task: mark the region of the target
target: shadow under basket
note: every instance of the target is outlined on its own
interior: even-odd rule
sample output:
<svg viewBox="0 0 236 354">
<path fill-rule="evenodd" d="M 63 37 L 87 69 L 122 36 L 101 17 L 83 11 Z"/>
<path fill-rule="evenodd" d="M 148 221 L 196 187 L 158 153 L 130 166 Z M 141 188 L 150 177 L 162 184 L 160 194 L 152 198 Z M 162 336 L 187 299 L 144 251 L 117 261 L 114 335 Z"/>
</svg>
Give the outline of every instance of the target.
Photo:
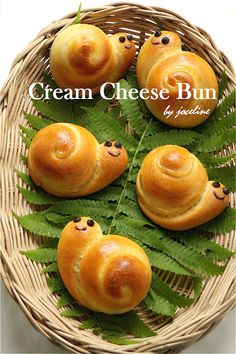
<svg viewBox="0 0 236 354">
<path fill-rule="evenodd" d="M 10 294 L 19 305 L 33 325 L 49 339 L 69 350 L 76 353 L 128 353 L 132 352 L 149 353 L 177 353 L 195 342 L 211 330 L 234 305 L 235 290 L 234 285 L 235 259 L 230 259 L 223 275 L 205 279 L 202 293 L 198 301 L 187 309 L 178 309 L 172 322 L 168 322 L 141 307 L 137 309 L 140 316 L 151 328 L 158 332 L 156 336 L 141 340 L 135 344 L 121 346 L 107 342 L 89 330 L 80 330 L 75 319 L 61 317 L 59 311 L 56 307 L 57 295 L 52 295 L 47 285 L 46 278 L 42 273 L 43 266 L 30 261 L 21 255 L 19 250 L 30 250 L 40 243 L 40 238 L 28 233 L 21 228 L 12 214 L 12 209 L 19 215 L 24 215 L 35 209 L 25 201 L 16 187 L 20 179 L 13 170 L 17 169 L 22 171 L 26 168 L 21 160 L 20 155 L 25 153 L 25 146 L 20 138 L 19 129 L 19 124 L 23 124 L 24 118 L 23 112 L 36 113 L 28 94 L 28 89 L 31 83 L 42 80 L 44 71 L 48 69 L 49 63 L 49 50 L 55 37 L 61 29 L 73 23 L 76 13 L 72 14 L 52 23 L 42 30 L 38 35 L 14 60 L 8 79 L 2 89 L 0 99 L 1 108 L 0 131 L 0 143 L 2 154 L 0 161 L 2 178 L 1 249 L 2 267 L 1 271 L 3 280 Z M 208 61 L 215 71 L 219 79 L 225 70 L 229 80 L 226 91 L 230 92 L 235 84 L 233 69 L 228 59 L 215 45 L 213 41 L 207 33 L 171 11 L 155 7 L 149 7 L 132 4 L 118 3 L 81 12 L 81 22 L 96 25 L 108 34 L 116 33 L 122 31 L 132 34 L 138 51 L 148 36 L 156 30 L 160 22 L 164 28 L 178 33 L 185 45 Z M 226 246 L 231 250 L 235 250 L 235 232 L 215 236 L 218 243 Z M 182 276 L 181 283 L 182 293 L 187 294 L 190 290 L 190 283 Z M 230 145 L 221 151 L 222 156 L 228 152 L 234 150 L 234 146 Z M 177 276 L 167 273 L 168 281 L 174 283 Z M 235 206 L 235 199 L 231 198 L 231 206 Z"/>
</svg>

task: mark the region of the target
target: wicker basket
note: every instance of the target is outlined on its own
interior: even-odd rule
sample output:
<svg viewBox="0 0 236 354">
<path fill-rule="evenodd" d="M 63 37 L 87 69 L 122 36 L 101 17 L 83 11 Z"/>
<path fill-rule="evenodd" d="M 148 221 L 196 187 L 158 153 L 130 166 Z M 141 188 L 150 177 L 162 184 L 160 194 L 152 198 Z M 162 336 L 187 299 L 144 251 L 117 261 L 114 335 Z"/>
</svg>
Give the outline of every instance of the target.
<svg viewBox="0 0 236 354">
<path fill-rule="evenodd" d="M 10 294 L 18 303 L 34 326 L 51 340 L 76 353 L 128 353 L 132 352 L 151 353 L 178 353 L 210 331 L 234 305 L 234 259 L 230 260 L 223 275 L 205 280 L 204 288 L 201 297 L 196 304 L 187 309 L 179 309 L 172 323 L 160 323 L 159 318 L 140 308 L 139 313 L 154 330 L 158 330 L 158 335 L 134 345 L 119 346 L 105 342 L 90 331 L 82 331 L 78 329 L 78 322 L 72 319 L 62 318 L 56 307 L 57 295 L 51 295 L 46 283 L 46 279 L 41 273 L 42 266 L 29 261 L 18 252 L 23 249 L 33 249 L 40 241 L 39 237 L 34 237 L 23 230 L 12 216 L 12 209 L 21 215 L 30 212 L 31 207 L 26 202 L 16 188 L 16 184 L 20 182 L 14 171 L 14 167 L 21 170 L 25 168 L 20 160 L 20 154 L 25 152 L 25 147 L 19 135 L 19 123 L 24 123 L 23 110 L 34 114 L 34 109 L 28 95 L 28 88 L 31 83 L 42 80 L 42 73 L 48 66 L 49 49 L 58 31 L 72 23 L 76 13 L 54 22 L 42 30 L 34 40 L 15 58 L 9 77 L 2 90 L 0 98 L 1 110 L 0 129 L 2 193 L 1 232 L 2 264 L 1 271 L 3 280 Z M 231 65 L 223 53 L 219 51 L 208 34 L 200 28 L 196 27 L 180 16 L 167 10 L 136 5 L 120 3 L 82 12 L 81 17 L 82 22 L 96 25 L 107 33 L 113 33 L 123 30 L 133 34 L 138 48 L 142 45 L 148 35 L 157 29 L 156 19 L 160 19 L 165 28 L 178 32 L 185 44 L 208 61 L 214 68 L 219 77 L 225 69 L 229 78 L 228 91 L 236 84 Z M 232 250 L 235 242 L 234 231 L 229 234 L 217 236 L 217 240 L 220 244 L 225 245 Z M 187 294 L 190 290 L 187 282 L 182 282 L 182 291 Z M 176 277 L 168 275 L 170 284 L 176 283 Z M 227 146 L 223 153 L 232 148 Z M 235 202 L 231 200 L 232 207 Z"/>
</svg>

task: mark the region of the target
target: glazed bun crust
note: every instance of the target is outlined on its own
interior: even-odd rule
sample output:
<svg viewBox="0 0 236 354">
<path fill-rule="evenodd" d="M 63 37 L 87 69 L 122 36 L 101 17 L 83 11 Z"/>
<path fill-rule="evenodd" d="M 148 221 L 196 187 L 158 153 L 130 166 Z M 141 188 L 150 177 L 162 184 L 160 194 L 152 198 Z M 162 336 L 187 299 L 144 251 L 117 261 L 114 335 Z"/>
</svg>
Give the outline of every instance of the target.
<svg viewBox="0 0 236 354">
<path fill-rule="evenodd" d="M 95 26 L 87 24 L 74 24 L 62 30 L 53 42 L 50 53 L 50 66 L 51 72 L 58 86 L 62 88 L 69 88 L 73 89 L 78 88 L 88 88 L 92 89 L 94 93 L 98 93 L 99 88 L 104 82 L 111 81 L 112 77 L 116 81 L 123 76 L 133 61 L 135 53 L 135 46 L 131 40 L 131 48 L 126 49 L 123 43 L 119 42 L 118 37 L 124 34 L 116 34 L 110 38 L 101 30 Z"/>
<path fill-rule="evenodd" d="M 29 164 L 29 173 L 34 183 L 49 193 L 57 196 L 68 197 L 74 197 L 86 195 L 97 191 L 103 188 L 121 175 L 127 166 L 128 162 L 128 156 L 126 151 L 122 146 L 118 149 L 113 142 L 111 147 L 107 147 L 103 144 L 99 144 L 96 139 L 87 129 L 73 124 L 65 123 L 55 123 L 44 128 L 37 133 L 30 146 L 28 160 Z"/>
<path fill-rule="evenodd" d="M 189 128 L 199 125 L 209 117 L 216 106 L 218 94 L 218 84 L 216 76 L 210 65 L 202 58 L 194 53 L 182 51 L 180 39 L 177 34 L 167 31 L 162 31 L 160 37 L 151 36 L 145 43 L 140 51 L 137 62 L 137 76 L 139 84 L 141 88 L 145 87 L 151 92 L 152 89 L 157 89 L 159 93 L 163 89 L 168 90 L 169 98 L 165 99 L 159 98 L 151 98 L 145 101 L 148 107 L 155 117 L 169 125 L 177 127 Z M 170 106 L 168 110 L 174 111 L 169 118 L 164 112 L 167 106 Z M 191 97 L 187 98 L 188 94 L 184 91 L 188 84 Z M 179 110 L 190 111 L 182 115 L 178 114 Z M 163 38 L 167 38 L 170 41 L 166 44 L 162 43 Z M 180 83 L 184 92 L 180 96 L 181 88 Z M 197 111 L 204 111 L 205 113 L 198 114 Z M 194 97 L 194 90 L 196 90 L 196 97 Z M 193 110 L 199 106 L 199 110 Z M 210 98 L 206 99 L 207 95 Z"/>
<path fill-rule="evenodd" d="M 154 222 L 168 229 L 175 230 L 186 230 L 207 222 L 221 213 L 229 203 L 229 196 L 223 193 L 224 186 L 221 183 L 216 189 L 213 185 L 213 181 L 208 181 L 208 177 L 205 169 L 199 160 L 185 148 L 173 145 L 166 145 L 157 148 L 150 152 L 145 158 L 138 174 L 136 186 L 139 205 L 145 214 Z"/>
<path fill-rule="evenodd" d="M 122 236 L 116 235 L 103 236 L 100 226 L 96 223 L 91 227 L 87 225 L 88 218 L 82 217 L 80 222 L 69 222 L 62 232 L 58 247 L 58 251 L 57 258 L 59 270 L 64 283 L 71 294 L 79 303 L 95 311 L 111 314 L 123 313 L 132 309 L 140 303 L 146 295 L 150 286 L 151 278 L 151 268 L 147 256 L 141 247 L 132 241 Z"/>
</svg>

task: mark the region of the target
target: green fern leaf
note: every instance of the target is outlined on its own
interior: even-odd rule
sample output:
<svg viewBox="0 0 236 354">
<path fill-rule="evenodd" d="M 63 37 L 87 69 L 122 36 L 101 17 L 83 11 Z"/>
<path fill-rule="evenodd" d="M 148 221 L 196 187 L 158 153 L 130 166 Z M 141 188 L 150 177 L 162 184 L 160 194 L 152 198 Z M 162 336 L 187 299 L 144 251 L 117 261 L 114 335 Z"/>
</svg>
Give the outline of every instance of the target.
<svg viewBox="0 0 236 354">
<path fill-rule="evenodd" d="M 54 205 L 48 208 L 45 212 L 45 214 L 53 212 L 58 213 L 64 215 L 68 214 L 85 215 L 93 217 L 111 217 L 114 212 L 115 208 L 116 207 L 105 201 L 100 201 L 81 199 L 78 199 L 74 200 L 67 200 L 55 203 Z"/>
<path fill-rule="evenodd" d="M 186 307 L 190 306 L 193 302 L 193 299 L 188 298 L 184 296 L 178 294 L 166 283 L 159 277 L 154 273 L 153 274 L 152 284 L 151 287 L 155 293 L 162 297 L 170 303 L 176 306 L 181 307 Z"/>
<path fill-rule="evenodd" d="M 235 191 L 235 177 L 236 169 L 234 165 L 234 167 L 230 167 L 226 166 L 228 167 L 224 167 L 218 168 L 219 167 L 213 168 L 207 168 L 208 175 L 209 179 L 215 180 L 219 180 L 220 181 L 228 187 L 231 191 Z"/>
<path fill-rule="evenodd" d="M 20 156 L 22 162 L 27 165 L 28 164 L 28 160 L 27 156 L 23 155 Z"/>
<path fill-rule="evenodd" d="M 31 139 L 30 139 L 23 134 L 21 133 L 20 135 L 24 143 L 29 150 L 31 143 Z"/>
<path fill-rule="evenodd" d="M 225 146 L 225 145 L 229 145 L 233 143 L 235 140 L 235 131 L 234 129 L 230 129 L 220 134 L 216 133 L 211 135 L 212 136 L 205 137 L 199 140 L 199 142 L 194 149 L 195 152 L 211 152 L 219 150 Z"/>
<path fill-rule="evenodd" d="M 88 319 L 83 322 L 83 323 L 79 325 L 79 329 L 91 329 L 97 326 L 97 323 L 95 318 L 93 317 L 89 317 Z"/>
<path fill-rule="evenodd" d="M 82 3 L 80 3 L 77 13 L 74 23 L 75 24 L 76 24 L 80 23 L 80 19 L 81 11 Z"/>
<path fill-rule="evenodd" d="M 33 99 L 32 101 L 34 106 L 37 110 L 40 113 L 44 116 L 54 121 L 55 122 L 62 122 L 73 123 L 74 121 L 74 117 L 72 108 L 72 104 L 67 104 L 65 109 L 62 104 L 62 101 L 57 101 L 57 104 L 51 104 L 43 100 L 39 100 Z"/>
<path fill-rule="evenodd" d="M 21 129 L 22 133 L 24 133 L 26 137 L 30 140 L 32 140 L 35 136 L 37 134 L 37 130 L 30 128 L 24 127 L 23 125 L 19 125 L 20 129 Z"/>
<path fill-rule="evenodd" d="M 38 191 L 38 192 L 32 190 L 26 189 L 18 185 L 17 186 L 18 190 L 19 190 L 26 200 L 30 203 L 38 205 L 51 204 L 56 202 L 61 199 L 48 194 L 42 191 Z"/>
<path fill-rule="evenodd" d="M 57 302 L 57 308 L 61 308 L 67 305 L 75 304 L 76 302 L 68 292 L 64 292 L 59 298 Z"/>
<path fill-rule="evenodd" d="M 88 197 L 89 199 L 94 200 L 113 201 L 117 201 L 122 191 L 122 187 L 116 186 L 109 186 L 96 193 L 92 194 L 89 196 Z"/>
<path fill-rule="evenodd" d="M 136 202 L 129 200 L 128 202 L 127 200 L 124 204 L 120 204 L 119 212 L 123 214 L 133 218 L 142 220 L 143 221 L 143 225 L 148 225 L 152 224 L 149 219 L 146 218 L 139 208 Z"/>
<path fill-rule="evenodd" d="M 234 89 L 217 107 L 213 113 L 213 116 L 215 113 L 215 117 L 218 118 L 222 117 L 223 115 L 227 114 L 227 113 L 232 107 L 235 101 L 236 93 L 236 89 Z"/>
<path fill-rule="evenodd" d="M 140 150 L 140 151 L 145 148 L 148 149 L 153 149 L 159 146 L 160 146 L 171 143 L 172 144 L 183 146 L 187 146 L 191 144 L 197 139 L 201 136 L 197 133 L 193 131 L 187 130 L 169 130 L 171 131 L 161 133 L 157 133 L 150 136 L 145 137 L 143 141 L 143 144 Z"/>
<path fill-rule="evenodd" d="M 170 317 L 174 317 L 175 312 L 176 308 L 173 304 L 170 303 L 165 299 L 161 297 L 154 292 L 152 288 L 150 288 L 149 292 L 145 299 L 143 301 L 147 308 L 153 312 L 159 314 Z"/>
<path fill-rule="evenodd" d="M 19 216 L 13 213 L 13 214 L 18 221 L 22 226 L 24 228 L 29 231 L 33 233 L 41 236 L 54 237 L 59 238 L 61 233 L 62 229 L 54 224 L 49 223 L 45 217 L 43 216 L 41 212 L 37 212 L 39 213 L 34 213 L 23 216 Z"/>
<path fill-rule="evenodd" d="M 48 286 L 52 293 L 58 292 L 62 291 L 65 287 L 61 279 L 57 278 L 49 278 L 48 276 L 47 280 L 46 278 Z"/>
<path fill-rule="evenodd" d="M 207 167 L 216 167 L 225 163 L 229 162 L 236 157 L 236 153 L 233 153 L 227 156 L 220 157 L 216 157 L 206 153 L 201 153 L 197 155 L 197 156 L 202 163 Z"/>
<path fill-rule="evenodd" d="M 155 251 L 150 250 L 149 248 L 143 245 L 142 246 L 142 247 L 145 251 L 149 259 L 151 266 L 154 266 L 160 269 L 172 272 L 176 274 L 185 275 L 190 275 L 190 273 L 183 267 L 180 264 L 170 257 L 161 252 Z"/>
<path fill-rule="evenodd" d="M 108 112 L 104 112 L 99 109 L 95 107 L 90 108 L 86 107 L 83 108 L 87 114 L 85 118 L 86 123 L 86 127 L 95 135 L 97 139 L 101 142 L 108 140 L 114 140 L 118 141 L 131 151 L 136 147 L 138 143 L 133 136 L 129 135 L 125 132 L 124 127 L 120 124 L 119 120 L 114 120 L 112 116 Z"/>
<path fill-rule="evenodd" d="M 123 322 L 127 324 L 127 331 L 131 334 L 136 337 L 143 338 L 151 337 L 156 335 L 156 333 L 149 328 L 140 318 L 135 311 L 129 311 L 129 312 L 122 315 Z"/>
<path fill-rule="evenodd" d="M 219 234 L 224 234 L 229 232 L 235 228 L 235 223 L 236 217 L 235 219 L 236 214 L 236 210 L 233 208 L 227 208 L 224 212 L 217 217 L 205 224 L 199 226 L 198 229 L 202 230 L 203 231 L 211 232 Z"/>
<path fill-rule="evenodd" d="M 43 268 L 42 273 L 58 273 L 58 267 L 56 262 L 54 262 L 52 263 L 47 266 Z"/>
<path fill-rule="evenodd" d="M 219 84 L 219 92 L 218 99 L 221 99 L 225 90 L 227 87 L 228 82 L 228 78 L 225 69 L 221 77 Z"/>
<path fill-rule="evenodd" d="M 224 260 L 231 257 L 233 253 L 227 249 L 221 246 L 209 239 L 208 238 L 196 233 L 184 232 L 183 232 L 176 235 L 176 238 L 186 245 L 187 246 L 205 255 L 209 256 L 209 251 L 211 254 L 211 259 L 213 258 L 216 260 Z"/>
<path fill-rule="evenodd" d="M 16 170 L 15 171 L 18 177 L 20 177 L 26 184 L 27 185 L 33 188 L 35 188 L 36 187 L 32 181 L 29 175 L 20 171 Z"/>
<path fill-rule="evenodd" d="M 193 281 L 194 293 L 194 301 L 196 301 L 200 296 L 202 291 L 203 285 L 202 279 L 198 277 L 193 277 Z"/>
<path fill-rule="evenodd" d="M 47 263 L 55 261 L 56 259 L 57 250 L 52 248 L 37 248 L 37 249 L 26 251 L 21 251 L 21 254 L 26 256 L 29 259 L 35 262 L 40 263 Z"/>
<path fill-rule="evenodd" d="M 138 103 L 137 100 L 133 100 L 133 99 L 128 98 L 126 99 L 118 99 L 119 102 L 123 113 L 131 125 L 135 132 L 138 136 L 141 136 L 146 128 L 147 124 L 143 118 L 143 116 Z M 126 90 L 126 92 L 129 92 L 132 88 L 130 84 L 126 81 L 126 80 L 122 79 L 119 81 L 120 87 L 120 88 Z M 117 91 L 116 94 L 117 96 Z"/>
<path fill-rule="evenodd" d="M 64 311 L 59 314 L 63 317 L 80 317 L 84 315 L 86 315 L 90 312 L 89 311 L 81 306 L 82 307 L 78 307 L 71 309 L 64 310 Z"/>
<path fill-rule="evenodd" d="M 50 120 L 45 118 L 43 119 L 38 116 L 30 114 L 29 114 L 26 112 L 25 111 L 24 116 L 25 118 L 34 129 L 39 130 L 49 125 L 54 123 L 54 122 Z"/>
<path fill-rule="evenodd" d="M 228 114 L 217 120 L 209 121 L 209 124 L 205 125 L 203 125 L 201 131 L 203 135 L 211 135 L 213 131 L 214 132 L 217 132 L 218 134 L 234 127 L 236 123 L 236 112 L 234 111 Z"/>
</svg>

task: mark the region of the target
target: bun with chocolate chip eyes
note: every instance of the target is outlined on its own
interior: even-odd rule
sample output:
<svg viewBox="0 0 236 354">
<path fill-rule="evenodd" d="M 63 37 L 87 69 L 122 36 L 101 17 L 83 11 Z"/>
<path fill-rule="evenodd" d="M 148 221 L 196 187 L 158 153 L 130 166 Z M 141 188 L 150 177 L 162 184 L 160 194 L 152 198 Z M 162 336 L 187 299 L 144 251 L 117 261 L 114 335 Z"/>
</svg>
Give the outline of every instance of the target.
<svg viewBox="0 0 236 354">
<path fill-rule="evenodd" d="M 57 36 L 52 45 L 50 53 L 50 66 L 51 72 L 58 86 L 62 88 L 69 88 L 73 89 L 78 88 L 88 88 L 92 89 L 93 93 L 97 93 L 101 85 L 106 82 L 115 82 L 123 76 L 133 62 L 135 54 L 135 46 L 131 36 L 124 33 L 117 33 L 109 38 L 102 30 L 95 26 L 87 24 L 74 24 L 62 30 Z"/>
<path fill-rule="evenodd" d="M 165 228 L 172 230 L 186 230 L 202 224 L 212 219 L 221 213 L 229 203 L 229 190 L 218 181 L 209 181 L 207 173 L 203 165 L 196 157 L 183 147 L 172 145 L 165 145 L 152 150 L 144 159 L 137 177 L 136 188 L 138 198 L 138 202 L 144 214 L 157 224 Z"/>
<path fill-rule="evenodd" d="M 151 281 L 151 269 L 149 261 L 143 249 L 136 243 L 122 236 L 116 235 L 108 235 L 104 236 L 100 227 L 94 220 L 86 217 L 82 217 L 70 222 L 65 226 L 62 232 L 58 246 L 57 255 L 57 262 L 60 274 L 65 285 L 68 290 L 78 303 L 92 310 L 109 314 L 117 314 L 126 312 L 132 309 L 140 303 L 145 297 L 149 289 Z"/>
<path fill-rule="evenodd" d="M 192 52 L 182 51 L 182 46 L 180 38 L 176 33 L 168 31 L 157 31 L 148 38 L 142 47 L 138 56 L 136 69 L 138 81 L 140 88 L 147 88 L 150 93 L 153 89 L 159 94 L 158 99 L 154 96 L 144 101 L 150 110 L 156 118 L 171 126 L 186 128 L 197 126 L 206 120 L 211 114 L 216 106 L 218 94 L 218 84 L 216 76 L 210 65 L 202 58 L 198 55 Z M 160 97 L 161 90 L 163 90 L 163 97 Z M 167 114 L 166 110 L 172 114 Z"/>
<path fill-rule="evenodd" d="M 49 193 L 61 197 L 78 197 L 87 195 L 95 192 L 103 188 L 119 177 L 123 173 L 127 166 L 128 162 L 128 156 L 126 150 L 119 142 L 111 141 L 100 144 L 90 132 L 84 128 L 73 124 L 65 123 L 56 123 L 46 127 L 39 131 L 33 139 L 29 151 L 28 161 L 29 169 L 29 173 L 34 183 Z"/>
</svg>

